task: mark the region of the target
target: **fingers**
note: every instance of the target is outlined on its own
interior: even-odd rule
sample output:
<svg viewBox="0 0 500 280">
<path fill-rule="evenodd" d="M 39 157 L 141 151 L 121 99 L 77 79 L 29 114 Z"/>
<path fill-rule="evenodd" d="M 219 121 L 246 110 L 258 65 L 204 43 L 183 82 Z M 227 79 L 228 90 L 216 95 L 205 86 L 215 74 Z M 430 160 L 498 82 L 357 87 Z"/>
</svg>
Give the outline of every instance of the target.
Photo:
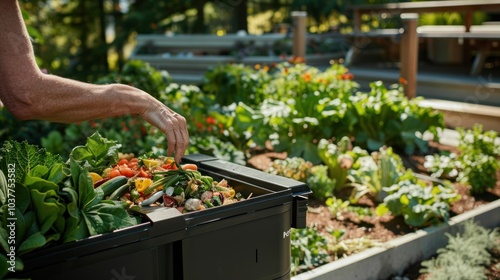
<svg viewBox="0 0 500 280">
<path fill-rule="evenodd" d="M 168 157 L 174 154 L 174 158 L 177 163 L 180 162 L 185 153 L 185 151 L 189 143 L 189 139 L 188 134 L 186 122 L 185 118 L 175 113 L 171 116 L 174 118 L 170 120 L 171 124 L 167 129 L 166 133 L 168 146 L 167 153 Z"/>
<path fill-rule="evenodd" d="M 167 138 L 167 156 L 172 156 L 173 155 L 176 162 L 180 162 L 185 153 L 185 151 L 189 143 L 189 138 L 186 121 L 184 117 L 176 113 L 167 107 L 164 106 L 156 110 L 149 110 L 142 115 L 144 119 L 164 132 Z"/>
</svg>

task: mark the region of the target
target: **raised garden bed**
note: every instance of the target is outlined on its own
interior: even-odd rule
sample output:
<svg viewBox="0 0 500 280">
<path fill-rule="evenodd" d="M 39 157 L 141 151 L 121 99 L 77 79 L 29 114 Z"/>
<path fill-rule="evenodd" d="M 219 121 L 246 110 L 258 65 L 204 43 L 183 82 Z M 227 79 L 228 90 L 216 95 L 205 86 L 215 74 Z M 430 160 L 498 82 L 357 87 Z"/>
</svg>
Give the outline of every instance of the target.
<svg viewBox="0 0 500 280">
<path fill-rule="evenodd" d="M 464 221 L 472 220 L 487 228 L 494 228 L 500 226 L 500 194 L 500 172 L 498 172 L 496 186 L 479 195 L 471 195 L 468 186 L 458 183 L 454 183 L 457 193 L 462 197 L 451 205 L 450 221 L 421 229 L 407 225 L 401 216 L 386 215 L 382 216 L 372 215 L 365 215 L 361 216 L 353 211 L 340 208 L 336 214 L 323 202 L 310 200 L 307 218 L 307 224 L 321 232 L 329 234 L 334 230 L 344 232 L 342 240 L 356 240 L 360 243 L 366 243 L 365 247 L 359 246 L 359 252 L 346 256 L 331 256 L 331 262 L 327 264 L 296 275 L 292 278 L 297 280 L 308 279 L 388 279 L 392 276 L 405 276 L 411 279 L 417 279 L 420 262 L 433 256 L 439 248 L 444 247 L 448 240 L 446 233 L 455 234 L 463 230 Z M 441 143 L 431 142 L 432 152 L 441 150 L 456 151 L 456 131 L 448 130 Z M 275 159 L 285 159 L 287 154 L 279 153 L 268 153 L 254 157 L 249 163 L 264 169 Z M 422 164 L 425 154 L 404 157 L 405 164 L 417 172 L 425 171 Z M 370 196 L 363 196 L 355 206 L 367 207 L 373 214 L 376 210 L 377 202 Z M 343 192 L 336 192 L 336 197 L 343 200 L 348 200 L 350 193 L 347 189 Z M 411 266 L 413 271 L 407 271 Z"/>
<path fill-rule="evenodd" d="M 361 252 L 298 275 L 292 278 L 294 280 L 317 279 L 386 279 L 392 276 L 401 275 L 405 275 L 405 270 L 411 266 L 433 256 L 439 248 L 445 246 L 447 242 L 446 233 L 455 234 L 462 231 L 462 227 L 465 221 L 472 219 L 480 225 L 489 228 L 499 227 L 500 221 L 496 218 L 500 216 L 500 200 L 497 200 L 487 204 L 484 204 L 464 213 L 451 218 L 449 222 L 413 232 L 389 240 L 381 246 L 371 248 Z"/>
</svg>

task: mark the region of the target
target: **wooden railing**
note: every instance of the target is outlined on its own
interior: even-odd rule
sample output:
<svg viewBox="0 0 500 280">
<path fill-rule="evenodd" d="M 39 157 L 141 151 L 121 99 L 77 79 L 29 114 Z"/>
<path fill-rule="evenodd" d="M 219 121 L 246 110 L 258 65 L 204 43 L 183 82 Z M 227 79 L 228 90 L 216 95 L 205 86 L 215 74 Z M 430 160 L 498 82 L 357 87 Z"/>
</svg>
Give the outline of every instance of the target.
<svg viewBox="0 0 500 280">
<path fill-rule="evenodd" d="M 496 32 L 491 33 L 471 32 L 472 24 L 472 14 L 476 11 L 485 11 L 489 12 L 500 11 L 500 1 L 494 0 L 458 0 L 456 1 L 434 1 L 412 2 L 369 5 L 356 5 L 350 7 L 354 14 L 354 36 L 363 36 L 364 32 L 361 31 L 361 19 L 363 14 L 384 14 L 387 16 L 400 16 L 403 22 L 403 27 L 402 32 L 397 31 L 401 37 L 400 52 L 401 71 L 400 69 L 401 78 L 406 81 L 405 90 L 406 94 L 410 97 L 414 97 L 416 94 L 418 55 L 418 37 L 447 38 L 454 38 L 467 40 L 467 45 L 472 40 L 500 40 L 500 33 Z M 428 32 L 417 32 L 419 13 L 432 13 L 434 12 L 460 12 L 464 14 L 464 28 L 463 32 L 454 32 L 446 31 L 438 33 Z M 478 75 L 482 63 L 489 50 L 489 44 L 485 44 L 480 50 L 478 54 L 471 70 L 472 75 Z M 466 46 L 464 53 L 465 57 L 470 54 L 470 47 Z M 389 34 L 382 34 L 386 36 Z"/>
</svg>

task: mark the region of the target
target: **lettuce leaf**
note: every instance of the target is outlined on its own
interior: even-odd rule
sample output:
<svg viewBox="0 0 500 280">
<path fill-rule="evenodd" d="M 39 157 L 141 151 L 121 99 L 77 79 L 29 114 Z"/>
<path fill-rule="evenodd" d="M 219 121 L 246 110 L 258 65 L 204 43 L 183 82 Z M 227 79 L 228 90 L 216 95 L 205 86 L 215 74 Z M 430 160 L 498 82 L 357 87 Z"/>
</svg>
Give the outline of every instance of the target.
<svg viewBox="0 0 500 280">
<path fill-rule="evenodd" d="M 8 165 L 15 165 L 15 176 L 16 182 L 22 182 L 27 173 L 31 171 L 35 166 L 40 165 L 50 168 L 57 163 L 63 163 L 62 157 L 58 155 L 54 155 L 48 152 L 44 149 L 30 144 L 26 141 L 21 142 L 13 141 L 5 141 L 0 151 L 0 168 L 6 176 L 7 174 Z"/>
<path fill-rule="evenodd" d="M 99 234 L 111 232 L 117 229 L 135 225 L 139 222 L 134 218 L 130 216 L 123 204 L 104 200 L 104 195 L 101 189 L 94 187 L 89 172 L 103 169 L 117 162 L 118 158 L 118 149 L 122 145 L 104 138 L 96 131 L 88 140 L 85 146 L 79 146 L 74 148 L 70 154 L 69 164 L 71 172 L 71 186 L 63 189 L 65 196 L 73 198 L 68 207 L 69 217 L 66 222 L 67 225 L 63 240 L 68 241 L 75 240 Z"/>
<path fill-rule="evenodd" d="M 87 138 L 87 143 L 83 146 L 78 146 L 73 149 L 70 154 L 70 158 L 81 165 L 85 168 L 90 171 L 94 171 L 100 173 L 105 168 L 109 167 L 109 166 L 118 162 L 118 149 L 122 146 L 115 141 L 104 138 L 98 133 L 100 132 L 95 132 L 94 134 Z"/>
</svg>

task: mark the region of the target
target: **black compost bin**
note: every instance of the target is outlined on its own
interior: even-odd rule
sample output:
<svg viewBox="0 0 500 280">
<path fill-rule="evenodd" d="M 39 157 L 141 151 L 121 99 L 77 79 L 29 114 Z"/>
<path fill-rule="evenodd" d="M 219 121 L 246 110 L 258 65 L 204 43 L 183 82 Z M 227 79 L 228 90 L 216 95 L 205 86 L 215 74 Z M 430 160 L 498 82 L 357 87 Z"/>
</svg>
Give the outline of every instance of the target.
<svg viewBox="0 0 500 280">
<path fill-rule="evenodd" d="M 156 207 L 143 208 L 144 222 L 138 225 L 78 241 L 50 247 L 22 256 L 25 266 L 24 272 L 14 276 L 35 279 L 137 280 L 172 279 L 252 279 L 290 279 L 290 229 L 306 227 L 307 195 L 310 191 L 306 184 L 282 177 L 269 174 L 250 168 L 202 155 L 188 155 L 182 161 L 197 164 L 201 173 L 213 177 L 217 180 L 226 179 L 231 187 L 247 197 L 251 194 L 251 198 L 237 203 L 185 214 L 181 214 L 175 209 Z"/>
</svg>

